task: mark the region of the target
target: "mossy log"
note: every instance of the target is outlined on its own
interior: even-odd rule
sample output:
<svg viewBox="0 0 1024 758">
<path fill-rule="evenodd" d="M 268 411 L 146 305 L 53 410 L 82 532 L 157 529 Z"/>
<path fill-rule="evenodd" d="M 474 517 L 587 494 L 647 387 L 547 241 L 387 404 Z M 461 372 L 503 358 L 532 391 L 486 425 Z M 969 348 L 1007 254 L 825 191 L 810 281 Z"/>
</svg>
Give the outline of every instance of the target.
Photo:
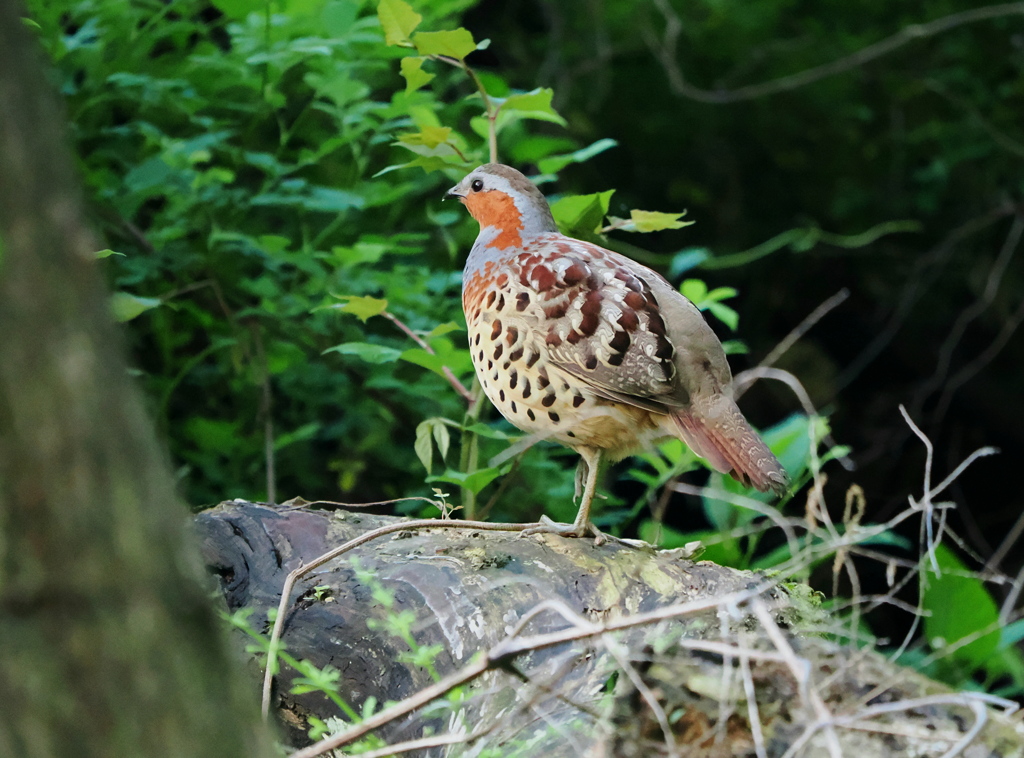
<svg viewBox="0 0 1024 758">
<path fill-rule="evenodd" d="M 378 703 L 404 700 L 515 634 L 524 641 L 547 641 L 545 645 L 502 660 L 466 688 L 378 731 L 390 744 L 440 734 L 468 739 L 411 753 L 424 756 L 756 756 L 941 756 L 960 745 L 967 758 L 1024 756 L 1024 734 L 1019 723 L 998 710 L 890 662 L 873 651 L 840 646 L 813 630 L 824 620 L 814 604 L 758 575 L 691 560 L 684 553 L 547 535 L 441 528 L 401 531 L 364 544 L 310 572 L 296 583 L 282 636 L 290 655 L 340 671 L 340 693 L 358 712 L 371 697 Z M 252 608 L 257 629 L 278 604 L 285 574 L 353 538 L 399 519 L 353 512 L 267 507 L 235 500 L 197 516 L 207 565 L 219 576 L 229 609 Z M 321 694 L 292 694 L 293 672 L 284 667 L 274 692 L 276 710 L 297 745 L 303 745 L 309 717 L 341 717 L 338 707 Z M 566 633 L 579 639 L 553 643 Z"/>
</svg>

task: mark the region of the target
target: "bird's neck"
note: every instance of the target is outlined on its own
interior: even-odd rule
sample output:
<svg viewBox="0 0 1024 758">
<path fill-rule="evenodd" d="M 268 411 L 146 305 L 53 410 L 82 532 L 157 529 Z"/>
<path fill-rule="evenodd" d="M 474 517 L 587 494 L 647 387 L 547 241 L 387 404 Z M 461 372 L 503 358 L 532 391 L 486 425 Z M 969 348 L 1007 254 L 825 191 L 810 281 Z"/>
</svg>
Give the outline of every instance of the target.
<svg viewBox="0 0 1024 758">
<path fill-rule="evenodd" d="M 470 194 L 462 200 L 471 214 L 478 222 L 481 230 L 475 246 L 481 244 L 499 249 L 520 248 L 526 240 L 540 234 L 558 231 L 546 202 L 530 202 L 523 198 L 517 198 L 500 191 L 486 191 Z"/>
</svg>

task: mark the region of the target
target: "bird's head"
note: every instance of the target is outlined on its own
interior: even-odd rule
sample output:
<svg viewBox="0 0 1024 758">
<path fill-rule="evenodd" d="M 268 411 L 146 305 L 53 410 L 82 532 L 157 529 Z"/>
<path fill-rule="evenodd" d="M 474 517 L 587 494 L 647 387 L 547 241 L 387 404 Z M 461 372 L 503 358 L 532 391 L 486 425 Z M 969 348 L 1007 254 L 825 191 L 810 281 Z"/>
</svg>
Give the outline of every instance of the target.
<svg viewBox="0 0 1024 758">
<path fill-rule="evenodd" d="M 506 165 L 491 163 L 476 168 L 447 192 L 447 196 L 456 197 L 466 206 L 470 213 L 478 222 L 483 232 L 491 228 L 497 231 L 496 241 L 503 247 L 509 244 L 521 244 L 522 238 L 544 233 L 557 231 L 548 203 L 538 188 L 520 172 Z"/>
</svg>

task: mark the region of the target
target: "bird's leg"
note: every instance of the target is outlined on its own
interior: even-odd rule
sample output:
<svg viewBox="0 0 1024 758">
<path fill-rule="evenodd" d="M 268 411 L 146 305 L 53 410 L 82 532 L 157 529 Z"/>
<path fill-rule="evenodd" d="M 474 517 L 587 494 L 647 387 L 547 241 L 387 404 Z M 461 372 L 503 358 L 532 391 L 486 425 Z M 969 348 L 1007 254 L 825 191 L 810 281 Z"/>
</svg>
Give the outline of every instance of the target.
<svg viewBox="0 0 1024 758">
<path fill-rule="evenodd" d="M 585 489 L 585 484 L 587 480 L 589 471 L 587 461 L 585 457 L 581 455 L 575 472 L 574 483 L 574 501 L 582 502 L 580 499 Z"/>
<path fill-rule="evenodd" d="M 583 447 L 580 451 L 581 459 L 577 471 L 577 495 L 582 469 L 586 468 L 586 478 L 578 513 L 573 528 L 578 535 L 594 534 L 599 544 L 604 541 L 603 536 L 590 521 L 589 516 L 590 509 L 595 495 L 596 487 L 600 466 L 601 452 L 600 448 Z"/>
<path fill-rule="evenodd" d="M 594 536 L 596 546 L 606 542 L 606 536 L 597 529 L 589 519 L 589 513 L 595 494 L 597 481 L 600 469 L 601 450 L 597 448 L 584 447 L 577 450 L 582 456 L 576 472 L 576 496 L 580 497 L 582 491 L 578 514 L 573 524 L 561 524 L 543 517 L 537 525 L 524 530 L 521 534 L 526 535 L 542 533 L 552 533 L 568 537 L 579 537 Z"/>
</svg>

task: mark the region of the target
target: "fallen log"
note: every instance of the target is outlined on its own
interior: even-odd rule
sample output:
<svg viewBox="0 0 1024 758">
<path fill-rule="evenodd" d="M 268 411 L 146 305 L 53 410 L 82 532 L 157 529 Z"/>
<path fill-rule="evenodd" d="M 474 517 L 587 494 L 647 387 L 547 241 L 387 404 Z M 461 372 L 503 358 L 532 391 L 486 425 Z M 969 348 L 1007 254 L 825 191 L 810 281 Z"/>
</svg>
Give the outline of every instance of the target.
<svg viewBox="0 0 1024 758">
<path fill-rule="evenodd" d="M 338 671 L 338 691 L 353 711 L 383 722 L 374 734 L 388 744 L 409 743 L 420 756 L 789 756 L 1024 756 L 1022 725 L 976 695 L 954 692 L 869 650 L 840 646 L 821 633 L 828 621 L 805 592 L 789 592 L 770 578 L 690 559 L 685 551 L 662 551 L 610 541 L 598 547 L 590 540 L 459 528 L 450 521 L 436 528 L 397 531 L 361 545 L 299 578 L 283 619 L 283 641 L 291 656 Z M 252 624 L 267 631 L 288 573 L 367 531 L 403 520 L 354 512 L 269 507 L 233 500 L 196 517 L 207 565 L 219 578 L 229 610 L 253 609 Z M 292 689 L 298 674 L 285 666 L 275 681 L 274 708 L 295 746 L 308 745 L 311 719 L 344 719 L 344 711 L 323 693 Z M 441 695 L 427 703 L 409 700 L 431 688 Z M 314 756 L 326 742 L 295 753 Z"/>
</svg>

